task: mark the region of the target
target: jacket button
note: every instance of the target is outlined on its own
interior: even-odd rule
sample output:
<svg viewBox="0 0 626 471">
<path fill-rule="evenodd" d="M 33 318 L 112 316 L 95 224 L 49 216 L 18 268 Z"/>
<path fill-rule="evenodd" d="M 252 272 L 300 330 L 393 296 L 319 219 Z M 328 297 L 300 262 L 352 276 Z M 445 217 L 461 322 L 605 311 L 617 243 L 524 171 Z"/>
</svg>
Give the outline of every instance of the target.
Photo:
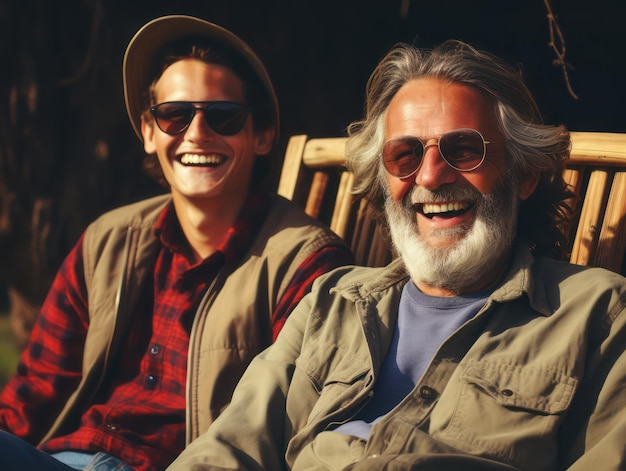
<svg viewBox="0 0 626 471">
<path fill-rule="evenodd" d="M 419 392 L 420 397 L 425 400 L 430 400 L 434 398 L 435 394 L 435 391 L 430 387 L 425 385 L 420 387 Z"/>
<path fill-rule="evenodd" d="M 158 344 L 153 344 L 150 349 L 150 354 L 155 355 L 159 354 L 161 350 L 161 346 Z"/>
</svg>

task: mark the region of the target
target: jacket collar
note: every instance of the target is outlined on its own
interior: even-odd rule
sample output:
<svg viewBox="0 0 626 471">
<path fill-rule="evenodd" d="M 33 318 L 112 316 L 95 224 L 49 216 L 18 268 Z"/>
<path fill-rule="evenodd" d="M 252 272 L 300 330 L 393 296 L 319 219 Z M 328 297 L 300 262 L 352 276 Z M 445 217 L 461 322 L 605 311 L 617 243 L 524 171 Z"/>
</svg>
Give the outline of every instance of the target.
<svg viewBox="0 0 626 471">
<path fill-rule="evenodd" d="M 531 308 L 536 311 L 546 316 L 552 315 L 554 310 L 548 302 L 546 288 L 550 284 L 544 282 L 544 278 L 541 272 L 536 269 L 536 260 L 525 243 L 518 241 L 515 246 L 511 265 L 502 283 L 491 295 L 491 300 L 498 302 L 507 302 L 521 297 L 525 295 Z"/>
<path fill-rule="evenodd" d="M 547 301 L 546 294 L 540 279 L 535 278 L 540 275 L 533 271 L 533 267 L 535 260 L 527 245 L 519 240 L 514 246 L 510 267 L 502 281 L 490 297 L 490 301 L 501 303 L 510 302 L 525 295 L 533 309 L 546 316 L 552 315 L 553 310 Z M 389 288 L 394 288 L 400 291 L 403 285 L 410 280 L 401 259 L 397 258 L 383 268 L 368 268 L 364 267 L 353 269 L 348 276 L 341 279 L 335 288 L 343 297 L 354 302 L 379 299 Z"/>
</svg>

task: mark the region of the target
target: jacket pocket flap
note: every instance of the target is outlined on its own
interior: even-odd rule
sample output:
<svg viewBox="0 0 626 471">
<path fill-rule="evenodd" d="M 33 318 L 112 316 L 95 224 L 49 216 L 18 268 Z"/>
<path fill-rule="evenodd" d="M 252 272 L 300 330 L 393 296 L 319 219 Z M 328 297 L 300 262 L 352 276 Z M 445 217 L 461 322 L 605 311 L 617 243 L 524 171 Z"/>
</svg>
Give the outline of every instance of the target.
<svg viewBox="0 0 626 471">
<path fill-rule="evenodd" d="M 499 404 L 507 407 L 524 409 L 549 414 L 556 414 L 567 410 L 571 402 L 578 383 L 577 379 L 550 369 L 528 366 L 518 366 L 499 363 L 470 361 L 462 376 L 463 381 L 476 387 L 488 394 Z"/>
<path fill-rule="evenodd" d="M 359 379 L 363 377 L 369 370 L 369 361 L 360 357 L 350 350 L 341 347 L 335 344 L 329 343 L 316 342 L 311 341 L 309 346 L 303 350 L 302 355 L 296 359 L 295 363 L 297 368 L 308 375 L 318 391 L 332 384 L 343 384 L 347 385 L 355 383 Z"/>
</svg>

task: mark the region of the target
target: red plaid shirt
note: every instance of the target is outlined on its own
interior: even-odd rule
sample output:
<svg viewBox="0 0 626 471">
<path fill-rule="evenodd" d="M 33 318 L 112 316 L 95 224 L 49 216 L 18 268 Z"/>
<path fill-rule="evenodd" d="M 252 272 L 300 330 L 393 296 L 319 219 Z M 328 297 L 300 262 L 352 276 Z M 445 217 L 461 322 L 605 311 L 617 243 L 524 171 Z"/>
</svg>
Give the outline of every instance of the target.
<svg viewBox="0 0 626 471">
<path fill-rule="evenodd" d="M 221 247 L 211 256 L 199 263 L 190 263 L 186 242 L 171 206 L 165 208 L 155 227 L 161 242 L 152 282 L 141 296 L 145 315 L 137 316 L 122 356 L 108 380 L 74 429 L 45 443 L 41 449 L 50 452 L 68 450 L 105 451 L 124 460 L 137 470 L 162 470 L 183 450 L 185 443 L 185 391 L 189 335 L 197 300 L 221 267 L 245 253 L 269 211 L 269 201 L 256 195 L 251 197 Z M 28 347 L 21 357 L 17 372 L 0 395 L 0 426 L 32 443 L 38 442 L 80 380 L 82 351 L 89 324 L 86 288 L 83 278 L 82 236 L 60 268 L 42 308 Z M 272 317 L 274 336 L 278 334 L 288 314 L 307 291 L 316 277 L 337 266 L 353 263 L 352 255 L 343 247 L 328 246 L 311 255 L 300 266 Z"/>
</svg>

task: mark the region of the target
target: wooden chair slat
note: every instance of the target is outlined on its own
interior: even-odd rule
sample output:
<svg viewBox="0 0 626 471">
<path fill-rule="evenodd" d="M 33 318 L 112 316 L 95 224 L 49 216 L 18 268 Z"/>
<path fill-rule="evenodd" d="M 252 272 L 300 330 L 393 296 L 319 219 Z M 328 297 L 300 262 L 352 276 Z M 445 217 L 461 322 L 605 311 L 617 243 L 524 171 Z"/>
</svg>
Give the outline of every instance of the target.
<svg viewBox="0 0 626 471">
<path fill-rule="evenodd" d="M 347 237 L 351 217 L 350 216 L 351 208 L 353 204 L 352 191 L 354 179 L 354 175 L 349 172 L 343 172 L 341 175 L 336 197 L 335 202 L 335 206 L 332 217 L 330 227 L 336 234 L 343 238 Z"/>
<path fill-rule="evenodd" d="M 297 135 L 290 138 L 285 152 L 285 156 L 282 167 L 277 193 L 286 198 L 295 201 L 295 191 L 301 181 L 301 177 L 303 164 L 302 156 L 307 142 L 307 135 Z"/>
<path fill-rule="evenodd" d="M 598 239 L 603 241 L 598 247 L 593 263 L 594 266 L 602 266 L 614 271 L 619 272 L 621 267 L 621 262 L 624 258 L 626 247 L 626 172 L 618 172 L 614 177 L 609 196 L 601 231 Z"/>
<path fill-rule="evenodd" d="M 317 219 L 319 218 L 324 196 L 328 185 L 329 176 L 323 172 L 315 172 L 311 185 L 304 211 L 312 217 Z"/>
<path fill-rule="evenodd" d="M 584 265 L 589 265 L 595 252 L 600 232 L 604 203 L 610 176 L 607 171 L 593 171 L 590 178 L 579 221 L 570 261 L 573 263 Z"/>
</svg>

